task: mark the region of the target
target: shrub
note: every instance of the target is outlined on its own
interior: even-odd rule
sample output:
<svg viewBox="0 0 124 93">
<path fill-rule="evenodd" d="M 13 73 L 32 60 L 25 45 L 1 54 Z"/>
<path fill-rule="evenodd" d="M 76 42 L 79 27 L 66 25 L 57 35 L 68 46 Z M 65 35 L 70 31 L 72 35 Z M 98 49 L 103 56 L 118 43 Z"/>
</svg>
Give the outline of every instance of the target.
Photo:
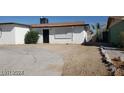
<svg viewBox="0 0 124 93">
<path fill-rule="evenodd" d="M 26 33 L 24 41 L 25 41 L 25 44 L 36 44 L 39 38 L 39 33 L 35 31 L 30 31 Z"/>
</svg>

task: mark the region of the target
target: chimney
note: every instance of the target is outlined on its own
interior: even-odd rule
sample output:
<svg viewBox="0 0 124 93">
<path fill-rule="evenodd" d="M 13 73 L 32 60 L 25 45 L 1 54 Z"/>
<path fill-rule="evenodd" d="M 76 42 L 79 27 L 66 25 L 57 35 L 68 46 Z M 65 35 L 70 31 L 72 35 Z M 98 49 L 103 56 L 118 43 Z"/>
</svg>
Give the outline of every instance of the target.
<svg viewBox="0 0 124 93">
<path fill-rule="evenodd" d="M 47 24 L 48 22 L 48 18 L 42 17 L 40 19 L 40 24 Z"/>
</svg>

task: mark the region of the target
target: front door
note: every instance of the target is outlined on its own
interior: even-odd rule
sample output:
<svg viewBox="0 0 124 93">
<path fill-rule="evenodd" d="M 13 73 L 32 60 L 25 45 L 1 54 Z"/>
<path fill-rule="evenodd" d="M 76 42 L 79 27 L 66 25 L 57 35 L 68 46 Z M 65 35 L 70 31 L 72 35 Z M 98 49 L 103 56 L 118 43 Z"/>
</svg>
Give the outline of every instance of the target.
<svg viewBox="0 0 124 93">
<path fill-rule="evenodd" d="M 43 32 L 43 43 L 49 43 L 49 29 L 44 29 Z"/>
</svg>

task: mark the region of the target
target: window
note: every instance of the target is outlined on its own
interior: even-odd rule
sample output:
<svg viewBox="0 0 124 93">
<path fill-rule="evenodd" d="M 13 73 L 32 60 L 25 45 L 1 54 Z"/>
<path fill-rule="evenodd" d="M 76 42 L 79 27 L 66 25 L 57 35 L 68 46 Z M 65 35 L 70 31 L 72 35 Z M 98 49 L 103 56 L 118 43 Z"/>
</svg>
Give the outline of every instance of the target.
<svg viewBox="0 0 124 93">
<path fill-rule="evenodd" d="M 54 35 L 55 39 L 71 39 L 73 34 L 72 33 L 72 29 L 73 31 L 72 27 L 57 27 L 59 28 L 55 28 L 54 31 L 55 31 Z"/>
</svg>

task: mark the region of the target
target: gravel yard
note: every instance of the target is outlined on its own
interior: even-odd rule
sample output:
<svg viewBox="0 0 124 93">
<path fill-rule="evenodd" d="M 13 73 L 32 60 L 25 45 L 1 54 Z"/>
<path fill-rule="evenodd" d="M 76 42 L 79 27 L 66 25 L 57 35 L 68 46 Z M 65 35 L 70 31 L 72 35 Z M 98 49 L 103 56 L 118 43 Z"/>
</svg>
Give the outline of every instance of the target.
<svg viewBox="0 0 124 93">
<path fill-rule="evenodd" d="M 82 76 L 102 76 L 109 75 L 109 73 L 106 69 L 103 63 L 102 64 L 101 56 L 99 53 L 98 47 L 92 46 L 71 45 L 58 45 L 42 44 L 38 44 L 36 45 L 12 45 L 0 46 L 0 69 L 1 73 L 0 74 L 3 75 L 3 74 L 7 75 L 8 73 L 5 72 L 10 71 L 24 71 L 24 75 L 61 75 L 65 76 L 65 75 L 73 76 L 77 75 L 76 76 L 84 75 Z M 11 74 L 13 75 L 12 72 Z M 10 72 L 9 73 L 10 75 Z"/>
</svg>

